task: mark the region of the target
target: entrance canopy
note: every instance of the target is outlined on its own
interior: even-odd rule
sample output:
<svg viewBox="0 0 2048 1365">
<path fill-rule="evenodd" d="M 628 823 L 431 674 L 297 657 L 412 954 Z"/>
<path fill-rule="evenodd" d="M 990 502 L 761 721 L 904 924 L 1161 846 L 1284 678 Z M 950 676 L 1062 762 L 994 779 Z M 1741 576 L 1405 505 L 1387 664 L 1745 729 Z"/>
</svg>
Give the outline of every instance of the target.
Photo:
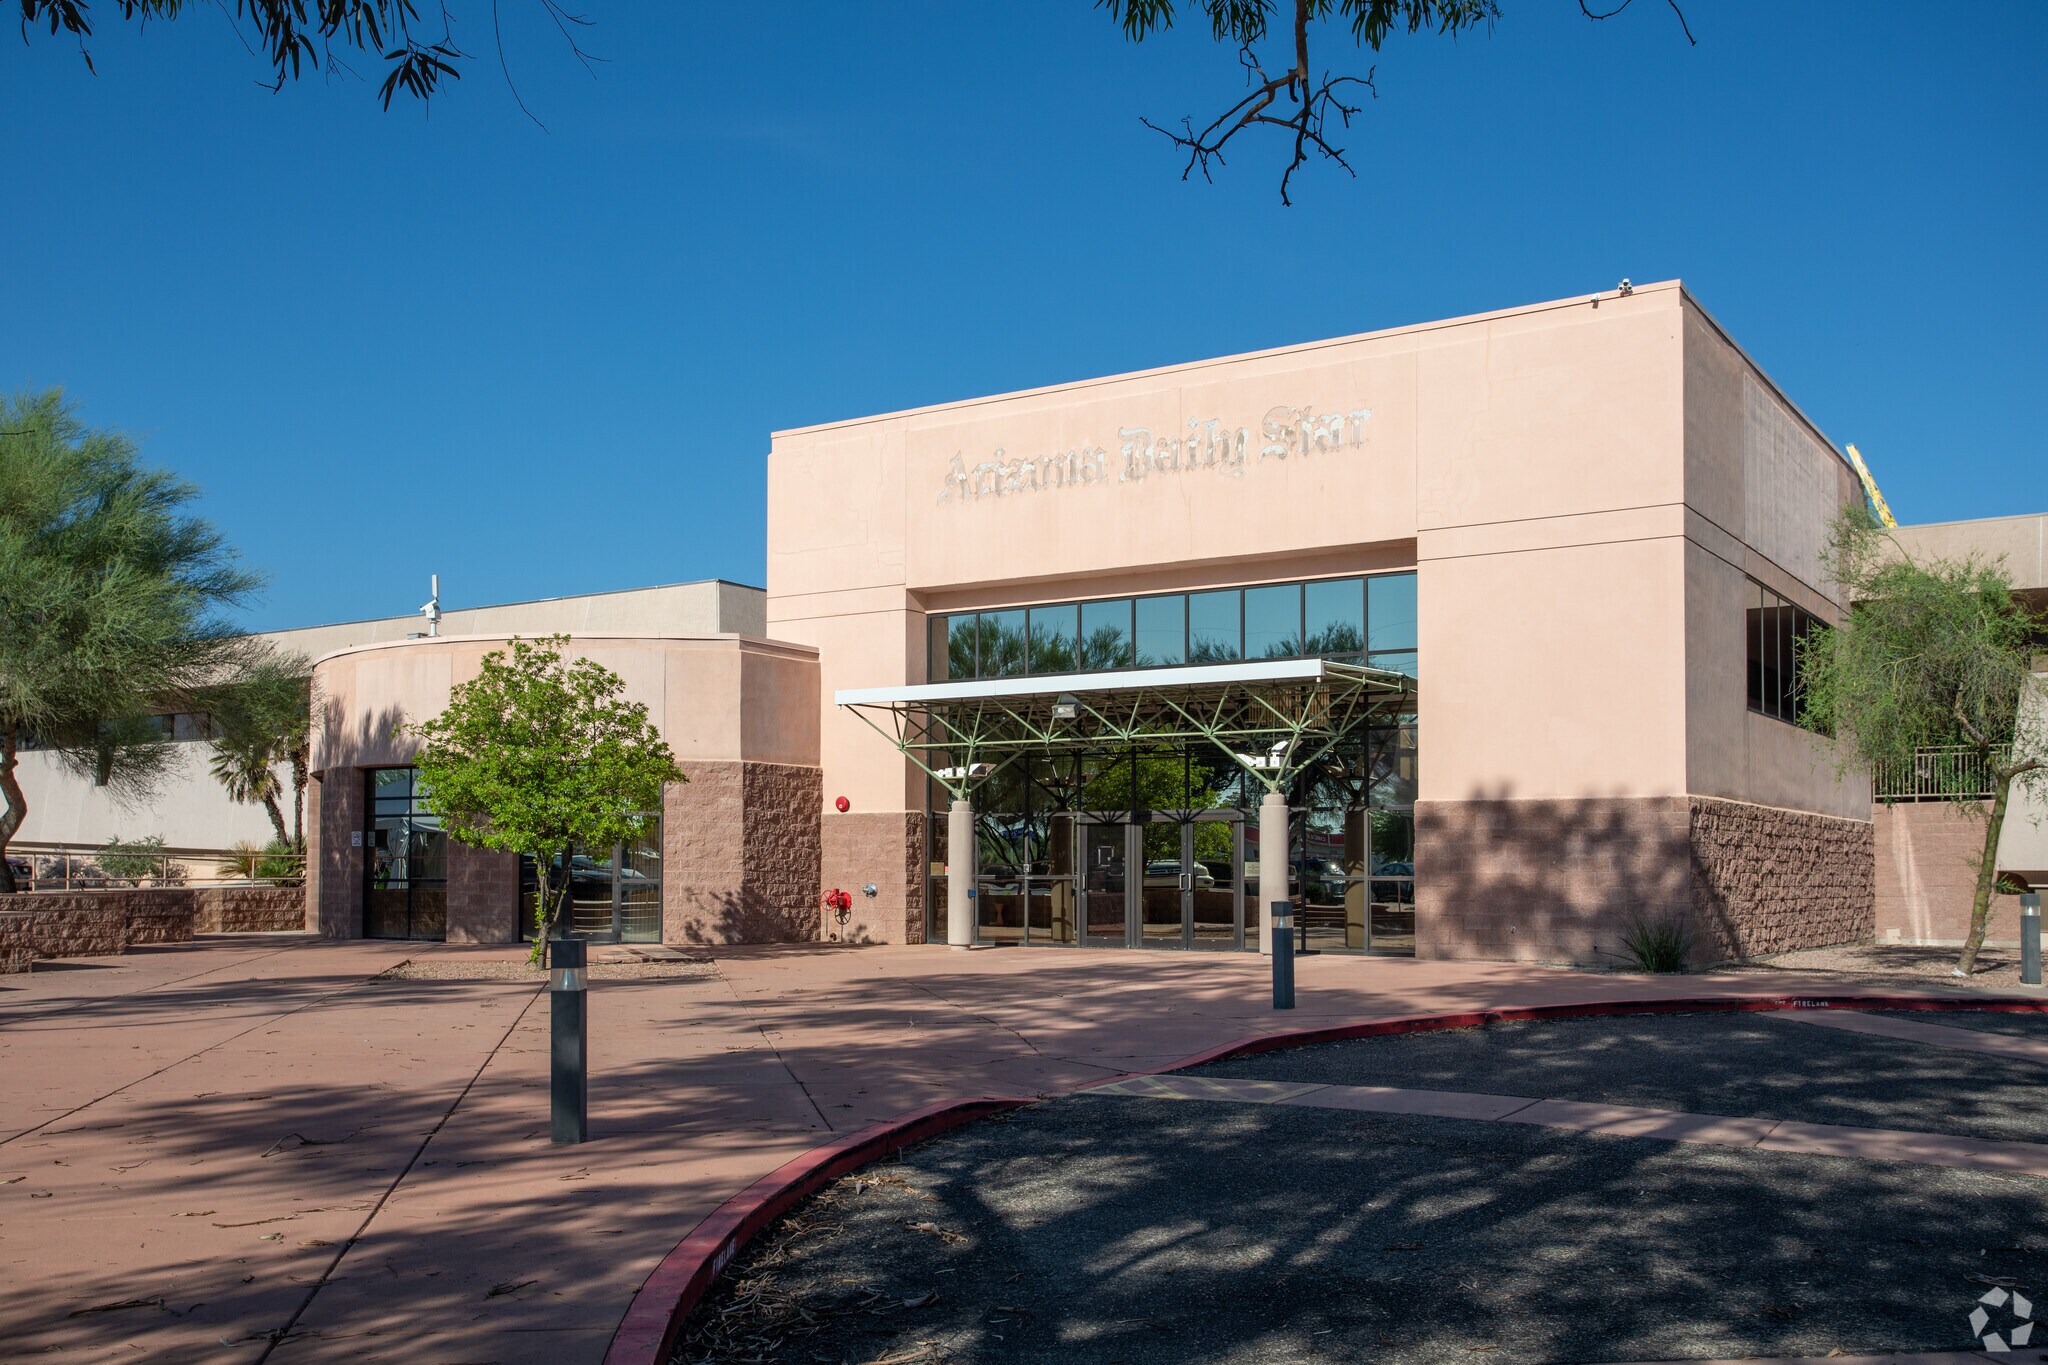
<svg viewBox="0 0 2048 1365">
<path fill-rule="evenodd" d="M 1373 718 L 1413 700 L 1415 679 L 1400 673 L 1317 657 L 1107 672 L 980 679 L 890 688 L 840 690 L 834 703 L 855 713 L 958 799 L 1010 761 L 1026 754 L 1135 748 L 1191 739 L 1207 739 L 1271 791 L 1282 792 L 1290 779 Z"/>
</svg>

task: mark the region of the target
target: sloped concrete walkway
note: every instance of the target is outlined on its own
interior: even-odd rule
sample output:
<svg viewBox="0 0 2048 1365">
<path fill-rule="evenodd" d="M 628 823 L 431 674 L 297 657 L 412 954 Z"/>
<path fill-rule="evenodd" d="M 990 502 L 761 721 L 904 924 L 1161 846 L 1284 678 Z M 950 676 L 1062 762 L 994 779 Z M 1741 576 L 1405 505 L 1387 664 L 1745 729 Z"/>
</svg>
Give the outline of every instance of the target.
<svg viewBox="0 0 2048 1365">
<path fill-rule="evenodd" d="M 715 972 L 692 978 L 594 982 L 592 992 L 592 1143 L 557 1149 L 546 1140 L 547 1012 L 538 987 L 521 981 L 418 981 L 379 976 L 409 956 L 512 958 L 507 951 L 268 935 L 56 964 L 0 981 L 0 1335 L 10 1357 L 62 1360 L 597 1362 L 637 1286 L 680 1237 L 733 1192 L 816 1143 L 937 1100 L 992 1093 L 1055 1094 L 1163 1065 L 1251 1034 L 1441 1011 L 1676 996 L 1840 993 L 1846 983 L 1756 974 L 1672 979 L 1597 976 L 1511 965 L 1314 957 L 1299 962 L 1299 1009 L 1281 1016 L 1268 1009 L 1265 963 L 1253 957 L 1135 953 L 804 947 L 718 950 Z"/>
</svg>

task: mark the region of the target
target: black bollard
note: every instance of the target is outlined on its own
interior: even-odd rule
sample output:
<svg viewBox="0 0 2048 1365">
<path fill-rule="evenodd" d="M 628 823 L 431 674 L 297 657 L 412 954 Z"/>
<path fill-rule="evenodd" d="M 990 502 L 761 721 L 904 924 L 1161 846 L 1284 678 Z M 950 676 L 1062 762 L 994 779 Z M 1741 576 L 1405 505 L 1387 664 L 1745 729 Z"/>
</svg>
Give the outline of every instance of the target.
<svg viewBox="0 0 2048 1365">
<path fill-rule="evenodd" d="M 1294 1009 L 1294 939 L 1291 901 L 1281 900 L 1272 902 L 1269 908 L 1273 983 L 1273 1009 L 1278 1010 Z"/>
<path fill-rule="evenodd" d="M 2020 898 L 2021 915 L 2020 926 L 2022 959 L 2021 968 L 2021 984 L 2038 987 L 2042 984 L 2041 955 L 2040 893 L 2027 891 Z"/>
<path fill-rule="evenodd" d="M 582 939 L 564 938 L 550 942 L 551 1052 L 551 1140 L 557 1144 L 580 1143 L 587 1139 L 588 1070 L 587 1065 L 587 944 Z"/>
</svg>

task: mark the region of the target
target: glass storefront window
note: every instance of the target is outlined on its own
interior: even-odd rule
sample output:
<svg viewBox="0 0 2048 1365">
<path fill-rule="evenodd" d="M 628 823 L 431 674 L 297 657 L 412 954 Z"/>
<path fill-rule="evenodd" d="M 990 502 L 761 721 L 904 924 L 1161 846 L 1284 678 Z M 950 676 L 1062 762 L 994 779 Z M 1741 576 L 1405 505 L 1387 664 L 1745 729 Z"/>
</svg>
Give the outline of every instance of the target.
<svg viewBox="0 0 2048 1365">
<path fill-rule="evenodd" d="M 1368 649 L 1376 653 L 1386 651 L 1411 652 L 1418 648 L 1416 578 L 1413 574 L 1375 576 L 1368 579 L 1367 621 L 1369 633 Z"/>
<path fill-rule="evenodd" d="M 1300 584 L 1285 584 L 1244 589 L 1244 658 L 1255 660 L 1299 657 L 1302 653 L 1302 589 Z"/>
<path fill-rule="evenodd" d="M 1071 748 L 1013 758 L 975 787 L 974 942 L 1050 946 L 1258 949 L 1261 919 L 1275 895 L 1293 901 L 1298 935 L 1306 947 L 1327 952 L 1411 953 L 1415 942 L 1414 819 L 1418 726 L 1412 714 L 1392 713 L 1352 732 L 1313 761 L 1287 787 L 1292 845 L 1261 861 L 1258 820 L 1265 787 L 1217 747 L 1201 740 L 1163 741 L 1136 747 Z M 928 784 L 926 915 L 928 942 L 946 940 L 946 791 Z"/>
<path fill-rule="evenodd" d="M 446 936 L 446 836 L 437 817 L 426 806 L 428 794 L 411 767 L 376 769 L 366 774 L 371 828 L 366 838 L 367 875 L 365 880 L 364 935 L 371 938 L 438 939 Z"/>
<path fill-rule="evenodd" d="M 1305 584 L 1305 654 L 1314 655 L 1360 656 L 1365 650 L 1364 621 L 1365 592 L 1363 580 L 1353 579 L 1315 581 Z"/>
<path fill-rule="evenodd" d="M 1242 594 L 1239 589 L 1190 594 L 1187 599 L 1188 639 L 1188 662 L 1195 664 L 1235 661 L 1242 658 Z"/>
<path fill-rule="evenodd" d="M 1028 613 L 1029 654 L 1030 672 L 1040 674 L 1072 672 L 1076 668 L 1079 609 L 1075 603 L 1060 606 L 1031 608 Z"/>
<path fill-rule="evenodd" d="M 1129 598 L 1085 603 L 1080 606 L 1080 639 L 1078 667 L 1083 670 L 1108 670 L 1134 667 L 1136 661 L 1132 631 L 1133 606 Z"/>
<path fill-rule="evenodd" d="M 944 662 L 944 678 L 966 679 L 978 676 L 977 647 L 978 617 L 973 613 L 945 618 L 949 624 Z"/>
<path fill-rule="evenodd" d="M 933 614 L 929 619 L 930 681 L 1320 656 L 1416 675 L 1417 630 L 1415 574 L 1401 573 L 1153 596 L 1072 602 L 980 612 Z"/>
<path fill-rule="evenodd" d="M 978 639 L 978 677 L 1022 676 L 1026 673 L 1027 615 L 1022 608 L 1003 611 L 980 613 Z"/>
<path fill-rule="evenodd" d="M 1135 605 L 1135 640 L 1138 665 L 1142 667 L 1179 665 L 1186 661 L 1187 609 L 1184 595 L 1138 598 Z"/>
<path fill-rule="evenodd" d="M 661 942 L 662 820 L 658 814 L 643 815 L 640 833 L 632 840 L 604 851 L 571 850 L 568 874 L 569 901 L 561 913 L 569 933 L 577 937 L 618 942 Z M 520 858 L 519 914 L 521 939 L 532 940 L 538 883 L 531 858 Z M 562 865 L 560 857 L 551 860 L 551 882 L 561 887 Z"/>
</svg>

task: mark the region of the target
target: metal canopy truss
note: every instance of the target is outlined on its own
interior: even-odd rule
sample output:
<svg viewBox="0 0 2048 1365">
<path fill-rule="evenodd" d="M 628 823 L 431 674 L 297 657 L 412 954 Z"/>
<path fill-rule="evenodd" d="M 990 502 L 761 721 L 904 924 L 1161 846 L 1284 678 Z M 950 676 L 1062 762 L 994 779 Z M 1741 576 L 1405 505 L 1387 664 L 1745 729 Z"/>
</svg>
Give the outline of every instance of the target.
<svg viewBox="0 0 2048 1365">
<path fill-rule="evenodd" d="M 976 680 L 911 687 L 838 691 L 834 702 L 860 717 L 956 799 L 966 799 L 974 787 L 1022 755 L 1132 748 L 1196 739 L 1209 741 L 1270 791 L 1282 794 L 1290 781 L 1370 720 L 1413 703 L 1415 679 L 1400 673 L 1320 658 L 1145 670 Z"/>
</svg>

